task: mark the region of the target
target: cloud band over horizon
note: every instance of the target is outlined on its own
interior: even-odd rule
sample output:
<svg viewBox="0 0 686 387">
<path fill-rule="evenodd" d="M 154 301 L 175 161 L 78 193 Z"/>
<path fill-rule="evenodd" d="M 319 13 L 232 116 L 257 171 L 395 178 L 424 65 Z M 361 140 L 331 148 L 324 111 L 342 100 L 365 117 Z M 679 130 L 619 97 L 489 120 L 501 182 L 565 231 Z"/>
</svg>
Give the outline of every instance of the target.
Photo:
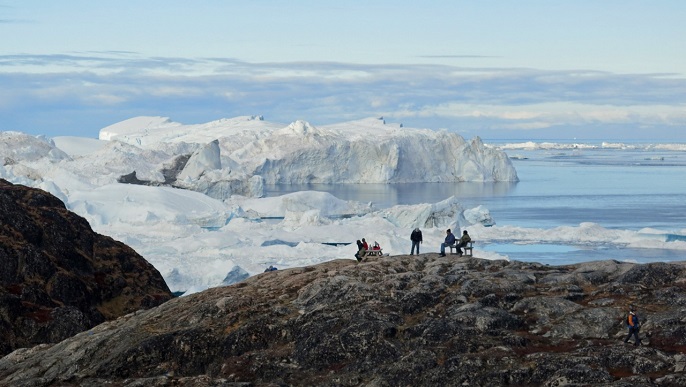
<svg viewBox="0 0 686 387">
<path fill-rule="evenodd" d="M 202 58 L 144 57 L 132 52 L 87 52 L 57 55 L 0 55 L 0 131 L 14 130 L 33 134 L 95 136 L 100 128 L 139 115 L 160 115 L 185 123 L 199 123 L 245 115 L 263 115 L 267 120 L 286 124 L 299 119 L 322 125 L 380 115 L 409 127 L 438 129 L 443 128 L 469 136 L 523 138 L 527 137 L 568 138 L 595 135 L 608 138 L 652 136 L 686 142 L 686 78 L 681 74 L 625 74 L 588 70 L 544 70 L 528 68 L 468 67 L 419 64 L 364 64 L 329 62 L 287 62 L 251 63 L 229 58 Z"/>
</svg>

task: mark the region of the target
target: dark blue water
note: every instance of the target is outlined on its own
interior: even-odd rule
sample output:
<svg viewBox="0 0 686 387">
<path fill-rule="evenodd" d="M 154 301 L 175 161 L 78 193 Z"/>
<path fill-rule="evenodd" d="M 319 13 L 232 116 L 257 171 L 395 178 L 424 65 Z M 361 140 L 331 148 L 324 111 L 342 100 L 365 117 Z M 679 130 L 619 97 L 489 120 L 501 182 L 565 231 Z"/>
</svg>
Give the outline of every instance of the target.
<svg viewBox="0 0 686 387">
<path fill-rule="evenodd" d="M 584 222 L 594 222 L 606 228 L 634 230 L 653 228 L 670 233 L 686 230 L 686 151 L 643 149 L 507 150 L 521 181 L 514 183 L 415 183 L 409 184 L 285 185 L 265 187 L 268 197 L 303 190 L 312 190 L 328 192 L 341 199 L 373 203 L 379 209 L 401 204 L 434 203 L 456 195 L 467 209 L 481 205 L 488 208 L 497 225 L 507 225 L 531 228 L 551 228 L 559 226 L 576 226 Z M 573 262 L 600 259 L 636 260 L 640 262 L 659 260 L 686 260 L 682 251 L 637 249 L 633 250 L 597 247 L 587 249 L 576 246 L 516 245 L 510 242 L 485 247 L 490 250 L 507 255 L 512 259 L 532 260 L 540 262 Z"/>
<path fill-rule="evenodd" d="M 569 264 L 592 261 L 607 260 L 627 261 L 640 263 L 682 261 L 686 260 L 686 253 L 682 250 L 660 249 L 640 249 L 612 246 L 574 246 L 542 244 L 529 244 L 523 245 L 503 243 L 491 243 L 481 247 L 482 250 L 497 252 L 502 255 L 507 255 L 510 259 L 531 262 L 537 262 L 550 265 Z"/>
<path fill-rule="evenodd" d="M 636 165 L 633 158 L 627 156 L 625 151 L 615 150 L 615 163 L 608 163 L 607 156 L 592 158 L 597 152 L 590 152 L 584 157 L 563 157 L 540 151 L 527 160 L 512 160 L 520 179 L 517 183 L 500 182 L 496 183 L 421 183 L 399 184 L 318 184 L 266 186 L 267 197 L 296 191 L 311 190 L 328 192 L 341 199 L 371 202 L 379 209 L 401 204 L 434 203 L 454 195 L 460 198 L 466 209 L 482 205 L 489 209 L 498 225 L 547 228 L 565 225 L 577 225 L 583 222 L 595 222 L 607 228 L 638 229 L 649 227 L 664 229 L 686 229 L 686 153 L 679 152 L 684 165 Z"/>
</svg>

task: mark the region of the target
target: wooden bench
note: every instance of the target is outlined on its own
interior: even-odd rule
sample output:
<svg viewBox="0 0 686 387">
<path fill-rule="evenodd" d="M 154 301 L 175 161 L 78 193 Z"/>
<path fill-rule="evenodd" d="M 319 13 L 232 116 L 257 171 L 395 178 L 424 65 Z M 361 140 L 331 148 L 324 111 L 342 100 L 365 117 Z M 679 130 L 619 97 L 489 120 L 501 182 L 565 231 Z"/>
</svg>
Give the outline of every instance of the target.
<svg viewBox="0 0 686 387">
<path fill-rule="evenodd" d="M 359 252 L 355 254 L 355 258 L 356 258 L 358 262 L 363 261 L 368 257 L 380 257 L 384 255 L 382 251 L 383 250 L 366 250 L 364 254 L 364 256 L 360 257 Z"/>
<path fill-rule="evenodd" d="M 474 241 L 469 241 L 466 246 L 462 247 L 464 251 L 464 256 L 473 256 L 473 245 Z M 450 250 L 451 254 L 457 254 L 457 249 L 456 245 L 449 245 Z"/>
<path fill-rule="evenodd" d="M 383 254 L 382 250 L 367 250 L 365 256 L 382 256 Z"/>
</svg>

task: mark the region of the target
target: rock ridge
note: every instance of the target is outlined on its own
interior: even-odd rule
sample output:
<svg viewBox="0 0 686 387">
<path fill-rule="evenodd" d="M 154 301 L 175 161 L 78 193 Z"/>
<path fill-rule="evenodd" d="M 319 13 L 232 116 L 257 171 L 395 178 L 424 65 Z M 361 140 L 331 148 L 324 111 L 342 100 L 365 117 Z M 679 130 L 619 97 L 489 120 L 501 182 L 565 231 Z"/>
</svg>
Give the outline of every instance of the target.
<svg viewBox="0 0 686 387">
<path fill-rule="evenodd" d="M 686 385 L 686 262 L 643 264 L 602 261 L 559 266 L 424 254 L 417 256 L 374 257 L 363 263 L 341 259 L 312 266 L 263 273 L 233 285 L 173 299 L 157 307 L 136 312 L 102 324 L 59 343 L 18 350 L 0 359 L 0 385 L 95 385 L 107 383 L 125 386 L 149 385 L 258 386 L 341 386 L 576 385 Z M 622 317 L 629 303 L 637 305 L 642 322 L 643 346 L 636 347 L 622 343 L 626 332 Z"/>
</svg>

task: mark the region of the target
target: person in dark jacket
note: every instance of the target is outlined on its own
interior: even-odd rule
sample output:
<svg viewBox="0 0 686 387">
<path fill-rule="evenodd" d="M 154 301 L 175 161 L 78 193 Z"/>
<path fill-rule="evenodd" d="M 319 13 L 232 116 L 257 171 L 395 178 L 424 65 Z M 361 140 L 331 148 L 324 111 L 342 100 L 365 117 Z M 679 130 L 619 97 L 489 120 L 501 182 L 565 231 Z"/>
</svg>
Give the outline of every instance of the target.
<svg viewBox="0 0 686 387">
<path fill-rule="evenodd" d="M 462 252 L 461 247 L 465 247 L 471 240 L 471 238 L 468 233 L 467 230 L 463 230 L 463 235 L 458 242 L 456 246 L 457 250 L 457 252 L 461 257 L 463 254 L 463 250 Z"/>
<path fill-rule="evenodd" d="M 450 229 L 447 229 L 446 234 L 447 234 L 445 238 L 444 243 L 441 244 L 440 249 L 440 256 L 444 257 L 446 256 L 445 251 L 446 246 L 450 246 L 454 245 L 456 240 L 454 235 L 453 234 Z"/>
<path fill-rule="evenodd" d="M 640 325 L 639 320 L 635 312 L 635 307 L 631 304 L 626 319 L 626 324 L 628 328 L 628 334 L 624 342 L 628 343 L 631 337 L 634 336 L 634 345 L 639 346 L 641 341 L 638 335 L 640 329 Z"/>
<path fill-rule="evenodd" d="M 423 241 L 422 233 L 419 228 L 415 228 L 411 234 L 410 238 L 412 242 L 411 253 L 410 255 L 413 255 L 416 247 L 417 255 L 419 254 L 419 246 Z"/>
<path fill-rule="evenodd" d="M 358 262 L 362 260 L 366 254 L 366 250 L 364 247 L 363 243 L 359 240 L 356 241 L 356 242 L 358 250 L 356 254 L 355 253 L 355 258 L 356 258 Z"/>
</svg>

